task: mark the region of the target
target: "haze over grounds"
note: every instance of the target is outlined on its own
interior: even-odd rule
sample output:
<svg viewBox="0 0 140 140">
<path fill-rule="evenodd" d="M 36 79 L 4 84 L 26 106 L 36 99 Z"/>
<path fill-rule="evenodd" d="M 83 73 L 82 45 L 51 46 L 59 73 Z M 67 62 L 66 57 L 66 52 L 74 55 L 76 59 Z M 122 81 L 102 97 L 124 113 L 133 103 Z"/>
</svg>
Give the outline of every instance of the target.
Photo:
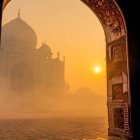
<svg viewBox="0 0 140 140">
<path fill-rule="evenodd" d="M 56 57 L 57 52 L 60 51 L 60 59 L 62 60 L 64 55 L 66 57 L 65 64 L 65 80 L 68 85 L 69 89 L 68 93 L 70 97 L 69 100 L 65 98 L 62 102 L 62 99 L 58 101 L 59 107 L 61 111 L 74 109 L 75 108 L 74 112 L 81 107 L 81 111 L 87 111 L 89 112 L 96 109 L 102 111 L 102 107 L 106 108 L 106 70 L 105 37 L 103 29 L 100 22 L 90 9 L 79 0 L 40 0 L 12 0 L 9 4 L 5 9 L 3 13 L 3 25 L 13 19 L 17 17 L 18 11 L 20 8 L 20 14 L 21 18 L 29 24 L 36 32 L 38 40 L 37 47 L 38 49 L 44 41 L 48 45 L 49 45 L 53 53 L 54 51 L 53 57 Z M 71 107 L 63 107 L 68 103 L 70 104 L 71 101 L 72 103 Z M 74 94 L 75 99 L 71 99 Z M 97 69 L 94 72 L 94 67 Z M 97 103 L 96 100 L 101 101 Z M 105 103 L 100 103 L 103 101 Z"/>
</svg>

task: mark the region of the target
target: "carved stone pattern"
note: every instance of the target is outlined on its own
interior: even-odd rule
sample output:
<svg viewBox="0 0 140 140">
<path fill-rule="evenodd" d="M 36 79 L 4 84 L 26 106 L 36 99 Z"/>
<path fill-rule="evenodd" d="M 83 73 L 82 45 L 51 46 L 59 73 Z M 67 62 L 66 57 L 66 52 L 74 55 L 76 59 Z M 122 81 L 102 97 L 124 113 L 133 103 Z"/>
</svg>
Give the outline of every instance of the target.
<svg viewBox="0 0 140 140">
<path fill-rule="evenodd" d="M 108 104 L 109 112 L 109 128 L 110 126 L 109 131 L 110 133 L 117 134 L 117 135 L 129 137 L 130 135 L 129 121 L 128 110 L 129 112 L 128 107 L 129 106 L 125 103 L 110 103 Z M 118 119 L 123 116 L 123 121 L 122 119 L 123 123 L 121 124 L 119 122 L 118 126 L 122 127 L 121 125 L 124 124 L 124 129 L 122 128 L 116 128 L 114 124 L 114 114 L 115 116 L 114 111 L 116 109 L 118 109 L 118 107 L 121 111 L 123 108 L 123 112 L 124 114 L 119 117 L 115 117 Z M 118 112 L 117 115 L 119 115 Z"/>
<path fill-rule="evenodd" d="M 113 84 L 112 86 L 113 100 L 123 100 L 123 84 L 121 83 L 117 83 L 119 84 Z"/>
<path fill-rule="evenodd" d="M 113 114 L 114 122 L 114 126 L 115 128 L 124 129 L 124 109 L 122 108 L 116 108 L 114 109 L 113 110 Z"/>
<path fill-rule="evenodd" d="M 122 33 L 125 28 L 124 25 L 123 21 L 122 16 L 116 5 L 113 1 L 114 0 L 81 0 L 86 4 L 92 9 L 95 11 L 97 16 L 98 16 L 102 23 L 104 27 L 109 29 L 111 32 L 117 36 L 121 36 Z"/>
<path fill-rule="evenodd" d="M 108 79 L 113 79 L 111 78 L 122 76 L 123 68 L 122 62 L 115 62 L 117 63 L 112 63 L 108 65 Z"/>
<path fill-rule="evenodd" d="M 121 46 L 117 45 L 112 47 L 111 48 L 111 58 L 113 62 L 114 60 L 114 62 L 122 60 L 122 51 Z"/>
</svg>

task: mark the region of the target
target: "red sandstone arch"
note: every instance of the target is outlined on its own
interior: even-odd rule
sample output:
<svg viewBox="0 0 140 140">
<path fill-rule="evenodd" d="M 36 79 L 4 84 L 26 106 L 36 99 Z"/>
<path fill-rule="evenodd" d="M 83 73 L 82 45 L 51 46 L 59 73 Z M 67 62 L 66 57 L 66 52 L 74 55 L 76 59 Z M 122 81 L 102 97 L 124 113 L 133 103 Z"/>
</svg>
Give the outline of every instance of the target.
<svg viewBox="0 0 140 140">
<path fill-rule="evenodd" d="M 132 137 L 131 126 L 130 121 L 131 123 L 130 109 L 131 111 L 131 100 L 129 88 L 129 75 L 128 60 L 128 56 L 127 35 L 127 31 L 125 21 L 122 13 L 117 4 L 115 0 L 80 0 L 84 3 L 94 12 L 100 21 L 103 27 L 105 33 L 106 39 L 106 51 L 107 61 L 106 59 L 107 65 L 107 98 L 108 112 L 109 128 L 108 133 L 109 131 L 109 135 L 129 139 Z M 2 9 L 3 10 L 10 0 L 3 0 L 3 4 Z"/>
<path fill-rule="evenodd" d="M 131 100 L 130 96 L 129 87 L 129 73 L 128 69 L 127 40 L 127 34 L 124 17 L 115 1 L 113 0 L 80 0 L 83 2 L 94 12 L 99 19 L 103 27 L 105 34 L 106 38 L 106 42 L 107 70 L 107 101 L 108 107 L 109 129 L 109 135 L 114 135 L 120 137 L 130 138 L 131 136 L 131 131 L 130 133 L 131 127 L 130 121 L 129 111 L 131 107 L 130 100 Z"/>
</svg>

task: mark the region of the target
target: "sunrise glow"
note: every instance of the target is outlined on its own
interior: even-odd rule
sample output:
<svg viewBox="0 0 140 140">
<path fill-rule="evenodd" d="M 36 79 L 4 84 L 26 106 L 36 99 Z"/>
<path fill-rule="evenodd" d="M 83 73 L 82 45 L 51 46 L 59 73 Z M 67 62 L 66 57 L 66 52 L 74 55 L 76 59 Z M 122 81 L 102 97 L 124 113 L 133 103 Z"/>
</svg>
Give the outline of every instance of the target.
<svg viewBox="0 0 140 140">
<path fill-rule="evenodd" d="M 101 73 L 101 67 L 100 66 L 96 66 L 93 68 L 93 72 L 97 74 Z"/>
</svg>

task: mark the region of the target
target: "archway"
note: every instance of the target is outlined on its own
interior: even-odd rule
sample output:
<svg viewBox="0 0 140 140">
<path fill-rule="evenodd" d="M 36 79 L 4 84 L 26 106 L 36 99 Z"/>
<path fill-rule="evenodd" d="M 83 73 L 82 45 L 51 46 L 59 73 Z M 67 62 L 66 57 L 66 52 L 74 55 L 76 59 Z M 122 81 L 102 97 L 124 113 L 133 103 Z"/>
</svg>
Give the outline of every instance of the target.
<svg viewBox="0 0 140 140">
<path fill-rule="evenodd" d="M 106 41 L 107 69 L 107 97 L 108 107 L 109 129 L 109 135 L 115 135 L 121 137 L 131 137 L 130 126 L 129 122 L 130 118 L 129 113 L 130 107 L 130 97 L 128 81 L 129 79 L 128 63 L 127 46 L 127 34 L 125 24 L 122 13 L 121 12 L 115 2 L 107 0 L 107 1 L 102 0 L 88 1 L 82 0 L 97 16 L 101 22 L 105 32 L 106 37 Z"/>
<path fill-rule="evenodd" d="M 107 95 L 108 99 L 108 107 L 109 129 L 109 135 L 111 135 L 121 137 L 130 138 L 131 136 L 131 128 L 129 111 L 131 108 L 131 102 L 129 88 L 129 76 L 128 65 L 127 44 L 127 35 L 124 18 L 116 3 L 112 0 L 113 1 L 107 0 L 82 0 L 97 16 L 101 22 L 105 32 L 106 38 L 106 43 L 107 49 L 106 47 L 107 59 L 107 71 L 108 93 Z M 4 2 L 3 9 L 9 1 L 5 0 Z"/>
</svg>

